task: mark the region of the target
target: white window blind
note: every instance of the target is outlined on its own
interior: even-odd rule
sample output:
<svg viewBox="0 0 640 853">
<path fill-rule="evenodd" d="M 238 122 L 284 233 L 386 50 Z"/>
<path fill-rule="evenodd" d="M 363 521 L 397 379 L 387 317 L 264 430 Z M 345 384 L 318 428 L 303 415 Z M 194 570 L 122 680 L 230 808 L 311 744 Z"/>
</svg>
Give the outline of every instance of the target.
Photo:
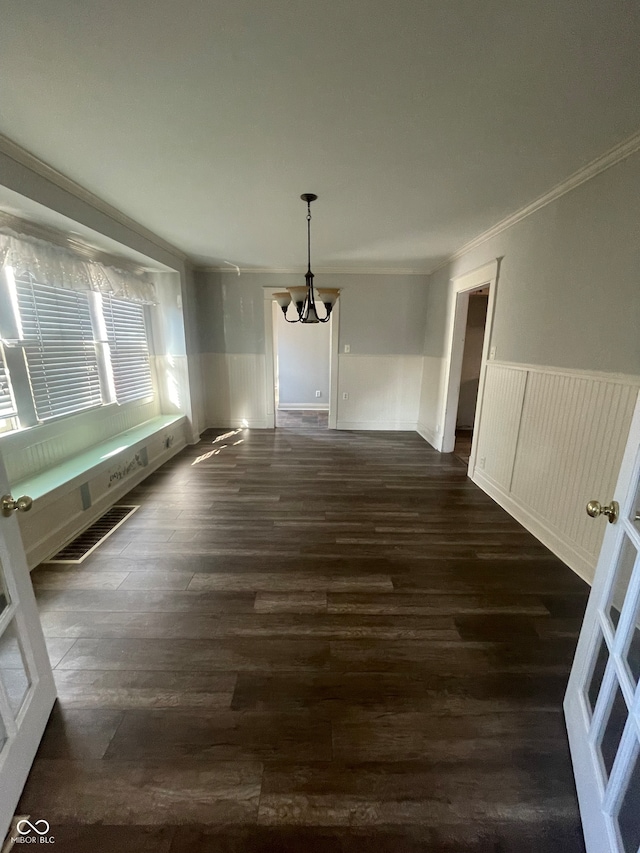
<svg viewBox="0 0 640 853">
<path fill-rule="evenodd" d="M 11 389 L 9 377 L 4 360 L 2 350 L 0 347 L 0 419 L 6 419 L 16 416 L 17 412 Z"/>
<path fill-rule="evenodd" d="M 41 421 L 101 405 L 102 398 L 88 297 L 86 293 L 46 285 L 20 278 L 15 283 L 23 334 L 23 343 L 36 413 Z"/>
<path fill-rule="evenodd" d="M 147 398 L 153 396 L 153 387 L 149 357 L 144 306 L 140 304 L 103 295 L 102 306 L 110 352 L 110 357 L 117 402 L 122 403 Z"/>
</svg>

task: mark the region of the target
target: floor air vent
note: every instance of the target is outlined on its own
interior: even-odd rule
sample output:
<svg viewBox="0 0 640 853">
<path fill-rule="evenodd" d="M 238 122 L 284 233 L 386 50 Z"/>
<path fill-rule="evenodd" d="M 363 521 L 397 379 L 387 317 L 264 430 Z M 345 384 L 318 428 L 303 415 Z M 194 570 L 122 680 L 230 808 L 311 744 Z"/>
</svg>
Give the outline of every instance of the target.
<svg viewBox="0 0 640 853">
<path fill-rule="evenodd" d="M 104 515 L 55 555 L 46 563 L 68 563 L 77 564 L 81 563 L 106 539 L 119 527 L 124 523 L 129 516 L 140 507 L 136 505 L 117 505 L 108 510 Z"/>
</svg>

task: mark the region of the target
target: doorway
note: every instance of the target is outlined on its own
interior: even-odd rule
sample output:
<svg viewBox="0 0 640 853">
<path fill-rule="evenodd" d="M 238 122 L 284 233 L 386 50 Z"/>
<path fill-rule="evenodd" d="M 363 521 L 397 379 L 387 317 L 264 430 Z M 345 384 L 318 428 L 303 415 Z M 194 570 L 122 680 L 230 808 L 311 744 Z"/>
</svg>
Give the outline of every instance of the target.
<svg viewBox="0 0 640 853">
<path fill-rule="evenodd" d="M 495 352 L 490 343 L 500 259 L 452 280 L 449 305 L 447 357 L 445 364 L 445 395 L 442 413 L 442 437 L 437 449 L 446 453 L 459 453 L 460 458 L 468 465 L 468 472 L 471 477 L 475 466 L 476 440 L 481 419 L 487 360 L 495 357 Z"/>
<path fill-rule="evenodd" d="M 334 305 L 330 321 L 326 323 L 310 324 L 287 323 L 279 306 L 273 299 L 273 289 L 265 289 L 265 331 L 267 406 L 267 428 L 310 429 L 336 429 L 337 411 L 339 304 Z"/>
<path fill-rule="evenodd" d="M 279 306 L 273 301 L 274 377 L 275 411 L 275 428 L 303 428 L 324 429 L 328 428 L 330 386 L 330 365 L 331 323 L 304 324 L 287 322 Z"/>
<path fill-rule="evenodd" d="M 464 333 L 464 340 L 457 414 L 456 418 L 454 454 L 468 466 L 470 457 L 475 421 L 476 407 L 482 363 L 482 355 L 489 296 L 488 287 L 483 287 L 469 293 L 468 309 Z"/>
</svg>

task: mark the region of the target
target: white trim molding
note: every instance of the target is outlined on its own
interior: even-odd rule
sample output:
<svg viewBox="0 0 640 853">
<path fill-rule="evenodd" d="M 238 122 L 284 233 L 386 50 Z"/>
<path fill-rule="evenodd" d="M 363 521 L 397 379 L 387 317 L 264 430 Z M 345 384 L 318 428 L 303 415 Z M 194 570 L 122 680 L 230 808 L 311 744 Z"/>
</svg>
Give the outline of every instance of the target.
<svg viewBox="0 0 640 853">
<path fill-rule="evenodd" d="M 443 381 L 444 394 L 442 416 L 438 419 L 442 426 L 439 449 L 443 452 L 452 452 L 455 445 L 455 433 L 464 345 L 469 298 L 469 293 L 480 288 L 489 287 L 489 294 L 475 416 L 474 423 L 479 424 L 481 416 L 485 381 L 486 365 L 489 355 L 501 258 L 498 258 L 450 281 L 448 312 L 446 357 L 443 363 L 444 376 Z M 476 431 L 474 432 L 470 461 L 470 470 L 474 458 Z"/>
<path fill-rule="evenodd" d="M 418 422 L 416 429 L 419 435 L 433 447 L 435 448 L 437 441 L 437 437 L 436 432 L 431 429 L 422 423 Z"/>
<path fill-rule="evenodd" d="M 181 250 L 157 235 L 110 204 L 94 194 L 75 181 L 37 157 L 4 135 L 0 134 L 0 153 L 6 156 L 47 180 L 61 189 L 122 225 L 146 240 L 183 262 L 188 262 L 188 256 Z"/>
<path fill-rule="evenodd" d="M 329 412 L 329 404 L 319 405 L 315 403 L 300 403 L 296 404 L 290 403 L 286 403 L 288 404 L 277 407 L 279 412 L 287 412 L 306 411 Z"/>
<path fill-rule="evenodd" d="M 466 243 L 449 256 L 445 260 L 429 270 L 429 274 L 433 273 L 488 241 L 539 210 L 640 150 L 640 130 L 627 139 L 616 145 L 581 168 L 528 204 L 501 220 L 493 226 Z"/>
<path fill-rule="evenodd" d="M 396 268 L 374 267 L 357 268 L 351 267 L 315 267 L 315 275 L 406 275 L 427 277 L 430 273 L 429 269 L 420 270 L 409 268 Z M 231 263 L 231 266 L 203 265 L 196 266 L 196 271 L 200 273 L 230 273 L 236 276 L 243 274 L 295 274 L 303 277 L 307 269 L 302 267 L 282 268 L 272 268 L 242 267 Z"/>
</svg>

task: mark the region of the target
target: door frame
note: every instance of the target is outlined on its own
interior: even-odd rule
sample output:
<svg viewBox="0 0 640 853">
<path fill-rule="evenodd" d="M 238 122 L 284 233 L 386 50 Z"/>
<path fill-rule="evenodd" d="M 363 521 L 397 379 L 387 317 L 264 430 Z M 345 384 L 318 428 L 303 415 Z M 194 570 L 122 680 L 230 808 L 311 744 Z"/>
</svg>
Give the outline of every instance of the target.
<svg viewBox="0 0 640 853">
<path fill-rule="evenodd" d="M 266 407 L 266 429 L 275 429 L 275 332 L 273 322 L 273 312 L 274 294 L 282 291 L 284 287 L 263 286 L 264 300 L 265 361 Z M 333 307 L 329 323 L 330 331 L 330 347 L 329 351 L 330 369 L 329 409 L 328 424 L 329 429 L 337 429 L 338 392 L 339 334 L 340 298 Z"/>
<path fill-rule="evenodd" d="M 480 373 L 474 420 L 474 426 L 468 472 L 470 477 L 475 467 L 477 440 L 481 418 L 485 386 L 487 363 L 489 359 L 500 265 L 502 258 L 498 258 L 469 272 L 451 279 L 450 285 L 447 328 L 444 384 L 445 392 L 441 417 L 442 429 L 439 451 L 446 453 L 453 452 L 455 445 L 455 434 L 460 388 L 466 326 L 470 293 L 475 290 L 488 287 L 489 293 L 482 352 Z"/>
</svg>

